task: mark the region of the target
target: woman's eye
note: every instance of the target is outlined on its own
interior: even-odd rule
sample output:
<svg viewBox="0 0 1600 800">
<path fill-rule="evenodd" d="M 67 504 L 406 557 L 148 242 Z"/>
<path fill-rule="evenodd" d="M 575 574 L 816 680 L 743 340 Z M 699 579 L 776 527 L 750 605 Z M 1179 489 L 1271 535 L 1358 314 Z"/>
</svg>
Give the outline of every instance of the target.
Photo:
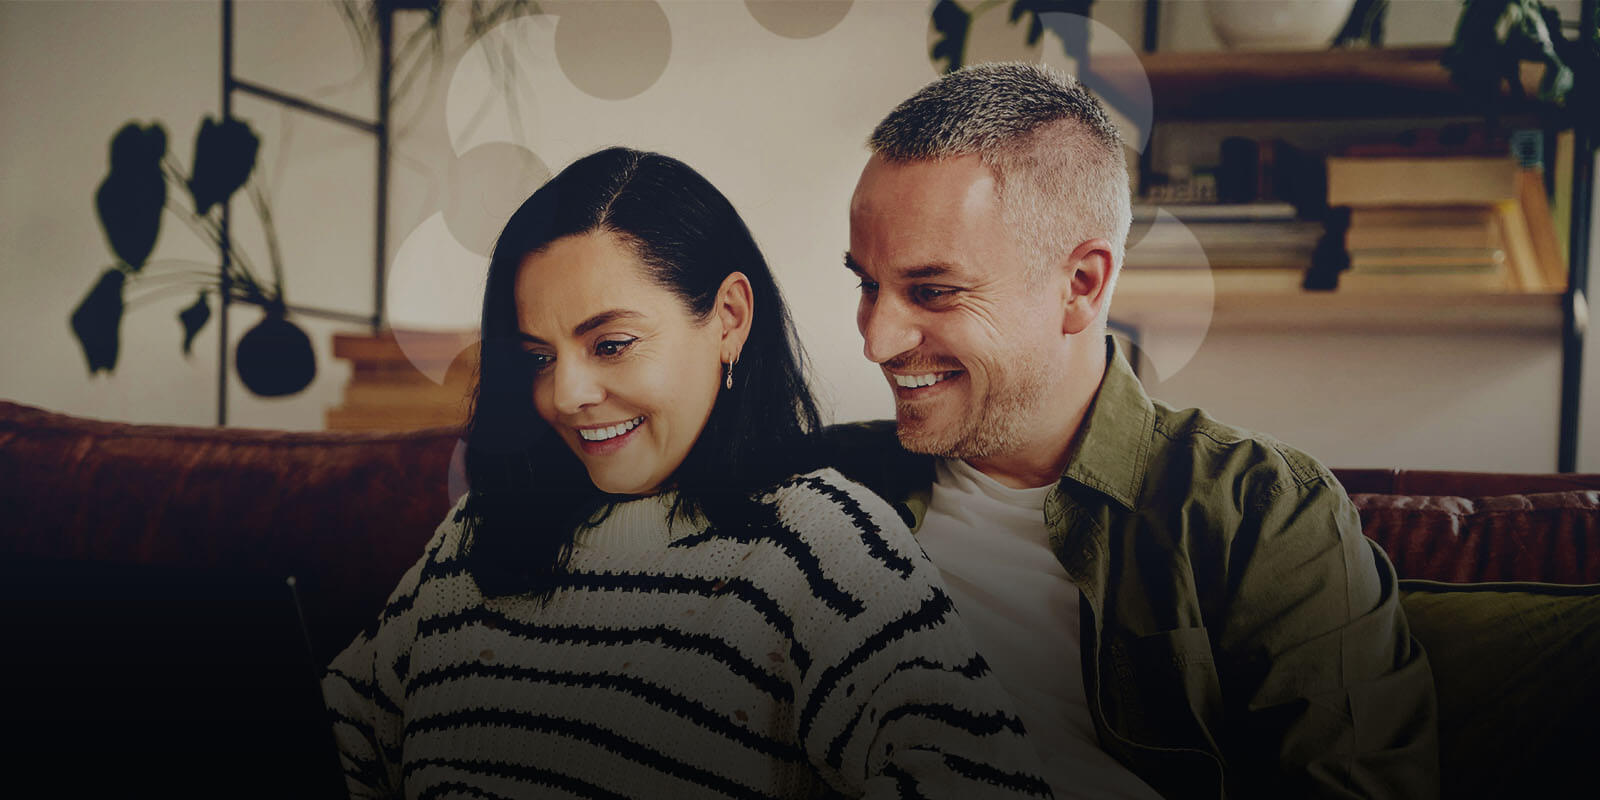
<svg viewBox="0 0 1600 800">
<path fill-rule="evenodd" d="M 524 362 L 534 373 L 538 373 L 547 367 L 554 359 L 554 357 L 546 354 L 523 351 Z"/>
<path fill-rule="evenodd" d="M 615 356 L 625 351 L 636 339 L 614 339 L 612 340 L 604 340 L 597 343 L 595 347 L 596 354 L 603 356 Z"/>
</svg>

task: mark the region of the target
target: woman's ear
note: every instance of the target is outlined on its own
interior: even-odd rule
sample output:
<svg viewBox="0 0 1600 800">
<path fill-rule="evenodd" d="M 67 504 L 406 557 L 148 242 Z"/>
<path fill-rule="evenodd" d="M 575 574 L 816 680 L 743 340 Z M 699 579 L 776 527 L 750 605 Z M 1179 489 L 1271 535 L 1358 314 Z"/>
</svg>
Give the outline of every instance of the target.
<svg viewBox="0 0 1600 800">
<path fill-rule="evenodd" d="M 1109 292 L 1113 269 L 1113 258 L 1110 243 L 1101 237 L 1083 242 L 1075 248 L 1061 267 L 1065 274 L 1062 290 L 1063 317 L 1062 332 L 1068 335 L 1081 333 L 1092 328 L 1103 318 L 1102 311 L 1110 299 Z"/>
<path fill-rule="evenodd" d="M 721 358 L 725 364 L 737 360 L 749 335 L 754 311 L 753 292 L 748 277 L 741 272 L 734 272 L 725 278 L 719 289 L 713 311 L 722 328 Z"/>
</svg>

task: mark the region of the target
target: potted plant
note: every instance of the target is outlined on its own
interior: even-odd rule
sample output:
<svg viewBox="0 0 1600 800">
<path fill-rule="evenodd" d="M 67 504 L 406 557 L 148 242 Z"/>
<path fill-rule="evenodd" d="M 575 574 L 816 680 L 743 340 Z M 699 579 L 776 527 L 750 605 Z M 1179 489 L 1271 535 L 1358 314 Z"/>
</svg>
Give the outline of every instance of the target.
<svg viewBox="0 0 1600 800">
<path fill-rule="evenodd" d="M 235 370 L 247 389 L 260 396 L 281 396 L 302 391 L 316 376 L 316 361 L 309 337 L 292 321 L 284 290 L 284 272 L 266 191 L 251 181 L 261 140 L 245 121 L 230 118 L 219 121 L 208 117 L 197 132 L 191 173 L 167 152 L 167 132 L 161 124 L 126 124 L 112 139 L 110 168 L 96 195 L 96 212 L 114 258 L 69 317 L 91 374 L 114 371 L 119 356 L 121 319 L 126 311 L 181 292 L 195 298 L 177 314 L 182 330 L 181 350 L 188 356 L 194 338 L 211 319 L 211 302 L 226 292 L 229 301 L 261 306 L 264 318 L 242 336 L 235 349 Z M 380 68 L 392 76 L 389 98 L 401 97 L 420 79 L 430 74 L 444 53 L 445 8 L 441 0 L 338 0 L 337 7 L 370 56 L 396 11 L 420 12 L 420 24 L 401 41 Z M 243 189 L 267 236 L 267 272 L 223 232 L 220 208 Z M 215 249 L 224 267 L 169 259 L 149 261 L 168 211 Z M 533 0 L 476 0 L 465 8 L 465 38 L 474 39 L 504 20 L 539 9 Z M 170 200 L 187 191 L 191 204 Z M 515 74 L 513 65 L 500 65 L 510 80 Z"/>
<path fill-rule="evenodd" d="M 1515 103 L 1526 99 L 1520 76 L 1520 62 L 1531 61 L 1545 64 L 1536 99 L 1569 115 L 1567 121 L 1585 130 L 1594 131 L 1600 123 L 1600 19 L 1563 22 L 1558 12 L 1538 0 L 1464 0 L 1453 41 L 1440 60 L 1463 91 L 1480 98 L 1492 108 L 1503 99 L 1503 87 L 1507 86 Z"/>
<path fill-rule="evenodd" d="M 176 292 L 193 293 L 194 301 L 179 312 L 183 352 L 189 355 L 194 337 L 211 320 L 210 299 L 226 291 L 230 301 L 257 305 L 265 311 L 263 319 L 243 335 L 236 348 L 235 368 L 246 388 L 261 396 L 282 396 L 303 390 L 315 376 L 316 364 L 309 337 L 288 318 L 283 271 L 268 199 L 260 186 L 250 185 L 248 195 L 266 233 L 270 278 L 222 232 L 221 209 L 234 194 L 245 188 L 255 168 L 260 139 L 244 120 L 205 118 L 196 136 L 191 172 L 167 153 L 167 132 L 161 124 L 128 123 L 111 139 L 109 171 L 94 196 L 97 216 L 115 259 L 70 315 L 71 327 L 81 345 L 90 373 L 114 371 L 120 350 L 120 324 L 125 311 Z M 149 261 L 168 211 L 217 250 L 226 272 L 207 264 L 175 260 Z M 191 203 L 170 202 L 170 195 L 186 191 Z"/>
</svg>

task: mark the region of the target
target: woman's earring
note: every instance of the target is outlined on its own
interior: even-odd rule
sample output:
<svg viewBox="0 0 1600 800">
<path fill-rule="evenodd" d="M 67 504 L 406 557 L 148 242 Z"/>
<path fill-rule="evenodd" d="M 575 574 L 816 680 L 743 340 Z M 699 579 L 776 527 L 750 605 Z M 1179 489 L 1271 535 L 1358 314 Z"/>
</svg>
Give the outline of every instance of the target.
<svg viewBox="0 0 1600 800">
<path fill-rule="evenodd" d="M 733 376 L 732 378 L 733 368 L 736 358 L 726 363 L 724 387 L 730 391 L 733 387 Z"/>
</svg>

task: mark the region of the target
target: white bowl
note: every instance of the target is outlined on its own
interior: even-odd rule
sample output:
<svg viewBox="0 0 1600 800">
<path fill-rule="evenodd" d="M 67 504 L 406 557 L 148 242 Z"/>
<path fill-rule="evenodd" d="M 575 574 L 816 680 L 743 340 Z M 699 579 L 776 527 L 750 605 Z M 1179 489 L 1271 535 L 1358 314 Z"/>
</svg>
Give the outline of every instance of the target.
<svg viewBox="0 0 1600 800">
<path fill-rule="evenodd" d="M 1228 49 L 1314 49 L 1327 47 L 1348 17 L 1355 0 L 1207 0 L 1207 13 L 1216 36 Z"/>
</svg>

